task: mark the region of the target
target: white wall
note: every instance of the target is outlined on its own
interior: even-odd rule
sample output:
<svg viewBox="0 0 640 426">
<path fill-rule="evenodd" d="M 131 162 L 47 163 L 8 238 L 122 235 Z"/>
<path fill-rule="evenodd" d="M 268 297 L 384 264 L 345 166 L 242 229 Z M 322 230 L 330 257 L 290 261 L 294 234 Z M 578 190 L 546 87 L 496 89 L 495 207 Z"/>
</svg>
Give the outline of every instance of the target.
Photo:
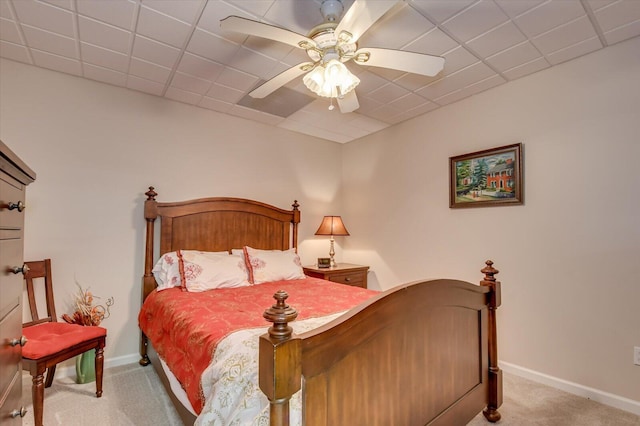
<svg viewBox="0 0 640 426">
<path fill-rule="evenodd" d="M 155 185 L 159 201 L 174 201 L 213 196 L 231 196 L 254 199 L 288 209 L 296 198 L 301 205 L 300 252 L 304 264 L 311 264 L 328 251 L 328 240 L 313 235 L 323 215 L 340 207 L 340 145 L 268 126 L 155 97 L 9 61 L 3 59 L 0 63 L 0 138 L 37 173 L 37 180 L 27 188 L 25 259 L 30 260 L 52 257 L 57 314 L 70 313 L 71 294 L 76 291 L 75 280 L 99 296 L 116 298 L 111 315 L 103 324 L 108 330 L 106 360 L 135 354 L 138 350 L 137 314 L 139 310 L 144 254 L 143 194 L 150 185 Z"/>
<path fill-rule="evenodd" d="M 640 366 L 633 366 L 633 346 L 640 346 L 640 207 L 638 162 L 640 158 L 640 43 L 639 37 L 556 67 L 507 84 L 344 146 L 343 153 L 343 206 L 349 221 L 351 236 L 345 240 L 344 260 L 372 265 L 371 285 L 385 289 L 407 281 L 433 277 L 452 277 L 478 282 L 485 259 L 494 260 L 503 288 L 503 304 L 499 311 L 499 360 L 582 386 L 637 401 L 635 407 L 640 407 Z M 448 208 L 448 157 L 519 142 L 524 145 L 524 206 L 459 209 Z"/>
</svg>

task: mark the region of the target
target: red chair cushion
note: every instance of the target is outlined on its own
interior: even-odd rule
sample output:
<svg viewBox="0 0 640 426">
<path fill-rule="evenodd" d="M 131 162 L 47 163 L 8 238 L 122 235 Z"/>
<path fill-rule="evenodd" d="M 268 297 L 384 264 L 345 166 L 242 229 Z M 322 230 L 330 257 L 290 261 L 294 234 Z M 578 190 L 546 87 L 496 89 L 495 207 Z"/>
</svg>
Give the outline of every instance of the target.
<svg viewBox="0 0 640 426">
<path fill-rule="evenodd" d="M 23 329 L 23 335 L 27 338 L 27 342 L 22 349 L 22 356 L 25 358 L 35 360 L 60 352 L 82 342 L 101 336 L 106 336 L 106 329 L 101 327 L 93 326 L 84 326 L 62 322 L 48 322 L 24 328 Z"/>
</svg>

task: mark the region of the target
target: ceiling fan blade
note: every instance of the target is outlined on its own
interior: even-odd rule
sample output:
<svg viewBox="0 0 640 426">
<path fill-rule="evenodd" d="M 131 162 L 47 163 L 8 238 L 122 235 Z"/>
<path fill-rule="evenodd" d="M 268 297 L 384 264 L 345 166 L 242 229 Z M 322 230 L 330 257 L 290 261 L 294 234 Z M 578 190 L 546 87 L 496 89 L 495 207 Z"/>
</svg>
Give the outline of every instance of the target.
<svg viewBox="0 0 640 426">
<path fill-rule="evenodd" d="M 435 76 L 443 69 L 444 63 L 444 58 L 442 57 L 418 53 L 390 49 L 376 48 L 364 48 L 356 50 L 354 60 L 360 65 L 381 67 L 429 76 Z"/>
<path fill-rule="evenodd" d="M 244 18 L 236 16 L 230 16 L 219 21 L 222 29 L 278 41 L 296 47 L 305 49 L 317 46 L 315 41 L 303 35 L 275 26 Z"/>
<path fill-rule="evenodd" d="M 292 80 L 309 71 L 313 68 L 314 64 L 311 62 L 304 62 L 288 69 L 262 84 L 248 94 L 254 98 L 263 98 L 272 93 Z"/>
<path fill-rule="evenodd" d="M 338 97 L 337 100 L 341 113 L 347 113 L 352 112 L 359 108 L 359 104 L 357 96 L 354 89 L 350 91 L 342 98 Z"/>
<path fill-rule="evenodd" d="M 347 39 L 342 40 L 349 43 L 355 43 L 362 35 L 369 28 L 398 2 L 398 0 L 356 0 L 345 14 L 335 30 L 336 35 L 340 40 L 340 34 L 344 31 L 352 36 Z"/>
</svg>

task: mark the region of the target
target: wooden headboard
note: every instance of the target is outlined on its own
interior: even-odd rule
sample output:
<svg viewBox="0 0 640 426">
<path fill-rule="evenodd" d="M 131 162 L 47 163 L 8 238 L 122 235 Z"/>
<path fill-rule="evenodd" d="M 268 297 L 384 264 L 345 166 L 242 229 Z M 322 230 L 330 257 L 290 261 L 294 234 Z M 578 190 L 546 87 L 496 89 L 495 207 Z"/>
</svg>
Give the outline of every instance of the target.
<svg viewBox="0 0 640 426">
<path fill-rule="evenodd" d="M 143 282 L 143 301 L 157 286 L 151 271 L 155 262 L 161 254 L 178 250 L 222 251 L 241 248 L 246 245 L 258 249 L 284 250 L 297 247 L 297 227 L 301 217 L 297 200 L 292 205 L 292 210 L 285 210 L 263 203 L 246 199 L 222 197 L 205 198 L 178 202 L 157 202 L 154 187 L 150 187 L 146 194 L 144 213 L 146 221 L 146 235 L 145 264 Z M 159 253 L 154 254 L 155 220 L 161 217 Z"/>
</svg>

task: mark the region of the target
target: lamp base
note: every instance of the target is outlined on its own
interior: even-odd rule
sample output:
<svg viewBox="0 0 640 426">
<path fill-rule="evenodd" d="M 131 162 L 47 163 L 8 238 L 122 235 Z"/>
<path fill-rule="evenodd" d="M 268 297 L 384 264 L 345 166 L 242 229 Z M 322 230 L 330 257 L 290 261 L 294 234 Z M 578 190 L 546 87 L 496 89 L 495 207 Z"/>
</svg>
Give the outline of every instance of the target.
<svg viewBox="0 0 640 426">
<path fill-rule="evenodd" d="M 330 239 L 330 249 L 329 253 L 330 259 L 330 266 L 331 268 L 336 267 L 337 264 L 336 263 L 334 259 L 335 252 L 334 247 L 334 239 L 333 234 Z"/>
</svg>

